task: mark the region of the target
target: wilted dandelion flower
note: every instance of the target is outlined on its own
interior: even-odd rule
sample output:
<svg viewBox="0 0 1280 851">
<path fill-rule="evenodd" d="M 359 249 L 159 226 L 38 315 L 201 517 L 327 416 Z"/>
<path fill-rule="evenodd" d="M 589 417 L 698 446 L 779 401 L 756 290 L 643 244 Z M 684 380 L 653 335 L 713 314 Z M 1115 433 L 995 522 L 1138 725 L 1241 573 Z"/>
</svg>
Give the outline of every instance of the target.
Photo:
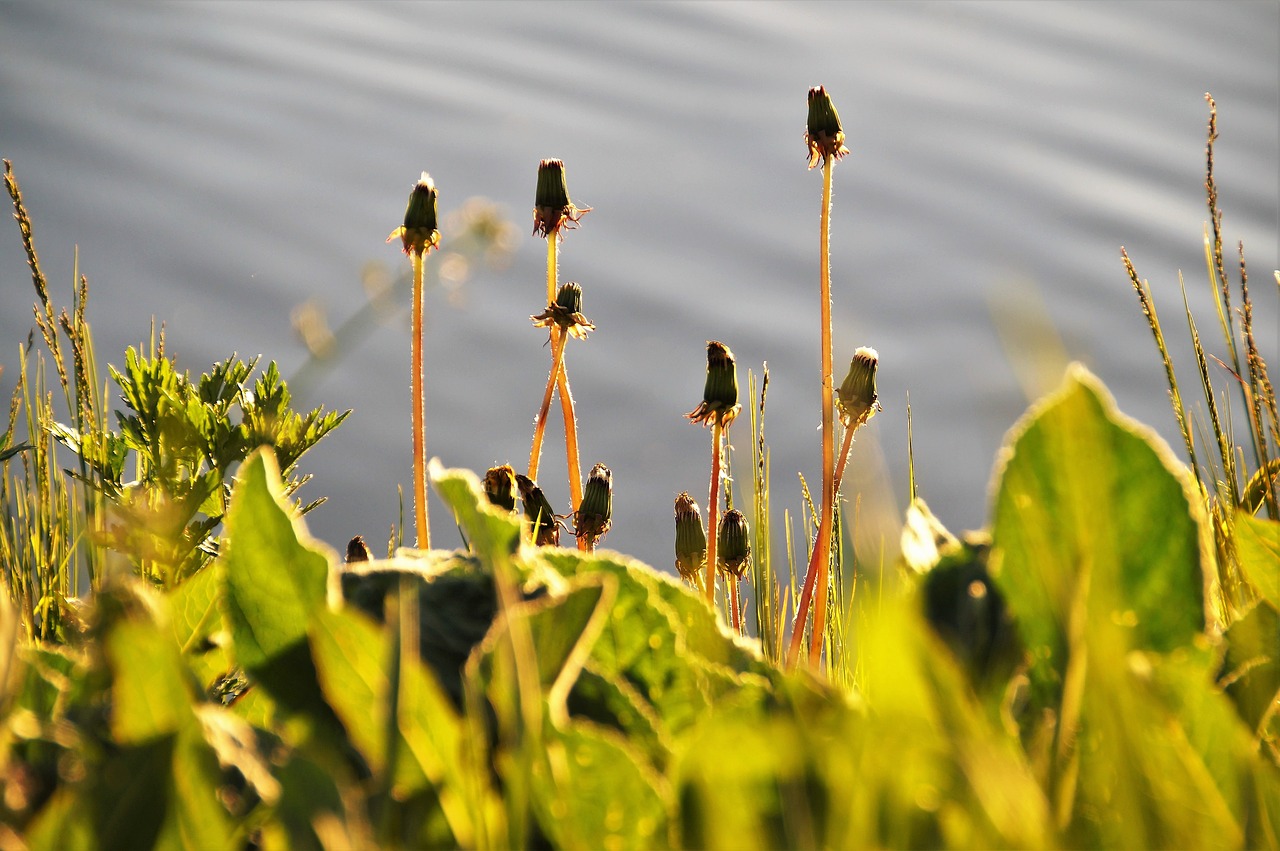
<svg viewBox="0 0 1280 851">
<path fill-rule="evenodd" d="M 567 188 L 564 162 L 558 159 L 547 159 L 540 161 L 533 214 L 533 234 L 546 237 L 574 227 L 591 208 L 578 208 L 571 202 Z"/>
<path fill-rule="evenodd" d="M 431 177 L 424 171 L 410 193 L 403 224 L 389 235 L 386 242 L 391 242 L 398 237 L 402 240 L 404 253 L 422 255 L 439 246 L 440 240 L 437 218 L 437 192 Z"/>
<path fill-rule="evenodd" d="M 821 161 L 824 165 L 829 157 L 838 160 L 850 152 L 843 144 L 845 138 L 837 111 L 830 97 L 821 85 L 810 89 L 808 95 L 808 114 L 806 138 L 809 154 L 809 169 L 813 168 Z"/>
<path fill-rule="evenodd" d="M 691 422 L 705 425 L 711 423 L 726 427 L 731 424 L 741 410 L 738 400 L 738 389 L 735 360 L 732 351 L 725 345 L 717 341 L 707 341 L 707 370 L 703 401 L 686 416 Z"/>
<path fill-rule="evenodd" d="M 596 542 L 608 532 L 611 526 L 612 501 L 611 472 L 607 466 L 602 463 L 596 463 L 591 470 L 585 487 L 582 501 L 574 517 L 576 538 L 585 539 L 589 549 L 594 549 Z"/>
<path fill-rule="evenodd" d="M 705 563 L 707 547 L 707 541 L 698 506 L 687 492 L 683 492 L 675 499 L 675 565 L 681 576 L 687 580 L 692 581 L 702 569 Z"/>
<path fill-rule="evenodd" d="M 548 327 L 555 324 L 577 339 L 585 340 L 589 331 L 595 330 L 595 326 L 581 313 L 582 297 L 582 288 L 577 282 L 567 282 L 559 288 L 555 302 L 551 303 L 543 313 L 529 317 L 536 327 Z"/>
</svg>

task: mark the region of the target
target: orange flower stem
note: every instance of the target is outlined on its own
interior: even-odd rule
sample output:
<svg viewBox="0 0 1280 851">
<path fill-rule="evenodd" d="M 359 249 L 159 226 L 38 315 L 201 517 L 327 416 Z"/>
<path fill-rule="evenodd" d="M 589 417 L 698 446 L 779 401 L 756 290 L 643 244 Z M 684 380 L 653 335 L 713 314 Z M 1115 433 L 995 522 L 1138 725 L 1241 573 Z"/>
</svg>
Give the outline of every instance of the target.
<svg viewBox="0 0 1280 851">
<path fill-rule="evenodd" d="M 835 470 L 834 421 L 830 276 L 830 218 L 834 157 L 827 156 L 823 164 L 823 195 L 820 224 L 820 281 L 822 392 L 822 455 L 823 497 L 818 533 L 806 578 L 788 652 L 788 665 L 793 666 L 797 660 L 809 606 L 816 586 L 820 605 L 814 615 L 814 628 L 811 633 L 810 662 L 816 668 L 820 659 L 822 644 L 822 626 L 825 622 L 826 589 L 835 498 L 834 477 Z"/>
<path fill-rule="evenodd" d="M 734 630 L 740 634 L 742 633 L 742 622 L 740 605 L 739 582 L 736 577 L 726 576 L 726 582 L 730 590 L 731 612 L 732 622 Z"/>
<path fill-rule="evenodd" d="M 564 425 L 569 488 L 572 506 L 576 509 L 581 504 L 583 492 L 581 480 L 576 419 L 573 399 L 562 357 L 556 376 L 557 387 L 561 403 Z M 579 541 L 579 549 L 585 549 L 586 543 L 584 539 Z M 560 336 L 567 337 L 566 333 L 562 331 Z"/>
<path fill-rule="evenodd" d="M 424 420 L 425 402 L 423 379 L 424 302 L 423 269 L 424 260 L 423 253 L 415 251 L 411 253 L 413 276 L 411 394 L 413 398 L 412 417 L 415 517 L 416 523 L 416 545 L 422 549 L 430 549 L 430 536 L 426 486 L 425 430 Z"/>
<path fill-rule="evenodd" d="M 544 396 L 535 423 L 535 428 L 528 469 L 528 477 L 536 482 L 539 467 L 541 450 L 553 391 L 556 385 L 556 380 L 561 371 L 568 335 L 561 332 L 559 328 L 553 325 L 551 331 L 553 364 L 544 392 Z"/>
<path fill-rule="evenodd" d="M 711 430 L 712 434 L 712 461 L 708 507 L 707 562 L 707 578 L 704 589 L 707 602 L 715 610 L 715 581 L 718 565 L 717 561 L 719 506 L 719 488 L 721 473 L 721 439 L 723 430 L 717 415 L 713 415 Z"/>
</svg>

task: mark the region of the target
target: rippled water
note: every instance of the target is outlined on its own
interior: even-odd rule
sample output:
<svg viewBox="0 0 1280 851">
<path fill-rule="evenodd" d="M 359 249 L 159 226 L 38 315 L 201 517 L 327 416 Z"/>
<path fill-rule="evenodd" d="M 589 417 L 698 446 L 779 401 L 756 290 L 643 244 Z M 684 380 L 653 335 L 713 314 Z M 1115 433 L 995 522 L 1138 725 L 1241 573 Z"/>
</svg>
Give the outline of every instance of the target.
<svg viewBox="0 0 1280 851">
<path fill-rule="evenodd" d="M 1219 180 L 1228 239 L 1245 241 L 1260 306 L 1260 341 L 1278 363 L 1276 296 L 1280 8 L 1274 3 L 980 3 L 418 4 L 218 2 L 158 5 L 0 3 L 0 155 L 13 160 L 33 212 L 45 266 L 69 301 L 73 244 L 92 283 L 91 314 L 101 359 L 119 363 L 124 346 L 145 337 L 152 314 L 166 322 L 172 349 L 194 371 L 234 351 L 278 359 L 287 375 L 305 356 L 288 328 L 291 307 L 316 296 L 338 322 L 361 304 L 359 273 L 366 261 L 403 262 L 384 242 L 420 169 L 434 175 L 446 210 L 475 194 L 495 199 L 525 229 L 539 158 L 564 157 L 574 198 L 596 209 L 564 244 L 561 279 L 580 280 L 597 334 L 567 355 L 581 422 L 584 469 L 601 459 L 615 470 L 616 524 L 607 544 L 669 566 L 672 497 L 687 488 L 705 505 L 709 437 L 680 418 L 701 398 L 705 339 L 727 341 L 745 372 L 770 363 L 768 427 L 776 510 L 799 506 L 797 471 L 818 480 L 817 218 L 821 178 L 804 170 L 805 89 L 824 83 L 841 109 L 853 154 L 836 169 L 833 253 L 837 372 L 860 344 L 880 350 L 883 411 L 860 441 L 854 463 L 868 494 L 883 486 L 901 508 L 906 486 L 906 395 L 910 393 L 919 489 L 949 526 L 982 524 L 992 455 L 1027 401 L 1016 374 L 1039 355 L 1023 341 L 1006 350 L 994 318 L 1042 302 L 1068 353 L 1101 374 L 1125 410 L 1173 437 L 1160 365 L 1118 258 L 1124 244 L 1177 329 L 1177 272 L 1186 272 L 1193 305 L 1212 329 L 1201 254 L 1205 90 L 1220 107 Z M 543 242 L 526 236 L 510 269 L 477 275 L 461 309 L 433 296 L 428 346 L 428 450 L 453 466 L 523 465 L 549 356 L 526 318 L 543 307 Z M 354 351 L 300 402 L 356 409 L 350 421 L 303 463 L 330 502 L 310 517 L 313 530 L 336 546 L 357 531 L 377 541 L 397 515 L 396 484 L 409 485 L 408 330 L 396 324 Z M 11 366 L 30 325 L 30 292 L 15 228 L 1 238 L 0 362 Z M 554 427 L 542 478 L 555 502 L 566 499 Z M 439 544 L 451 544 L 439 505 L 432 514 Z M 746 428 L 735 428 L 740 465 L 748 464 Z M 866 520 L 871 538 L 888 528 Z"/>
</svg>

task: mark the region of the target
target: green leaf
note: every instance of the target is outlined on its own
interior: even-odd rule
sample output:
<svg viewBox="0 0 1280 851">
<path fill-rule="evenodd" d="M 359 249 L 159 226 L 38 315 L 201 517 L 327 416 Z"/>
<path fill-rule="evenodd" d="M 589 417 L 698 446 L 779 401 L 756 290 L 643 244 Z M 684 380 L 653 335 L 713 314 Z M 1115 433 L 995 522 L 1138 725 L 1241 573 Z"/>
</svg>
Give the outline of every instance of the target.
<svg viewBox="0 0 1280 851">
<path fill-rule="evenodd" d="M 207 690 L 216 678 L 228 672 L 232 666 L 229 654 L 219 641 L 224 628 L 222 614 L 218 606 L 220 587 L 217 571 L 210 568 L 198 572 L 180 584 L 168 594 L 174 640 L 202 686 Z"/>
<path fill-rule="evenodd" d="M 177 648 L 154 624 L 124 619 L 113 626 L 105 639 L 105 649 L 113 677 L 111 725 L 113 737 L 122 744 L 143 744 L 163 736 L 174 734 L 184 725 L 193 722 L 191 696 L 185 686 L 184 674 Z"/>
<path fill-rule="evenodd" d="M 227 545 L 218 565 L 224 584 L 223 596 L 225 616 L 233 638 L 235 659 L 251 672 L 281 658 L 286 651 L 304 644 L 309 616 L 325 605 L 330 560 L 325 550 L 311 539 L 302 523 L 292 516 L 283 495 L 280 476 L 270 449 L 256 451 L 241 467 L 227 516 Z"/>
<path fill-rule="evenodd" d="M 1120 414 L 1100 381 L 1078 364 L 1070 370 L 1063 387 L 1036 405 L 1012 431 L 996 477 L 991 572 L 1018 622 L 1032 661 L 1032 678 L 1043 688 L 1055 689 L 1065 675 L 1070 644 L 1085 639 L 1104 656 L 1122 656 L 1129 648 L 1166 652 L 1189 644 L 1203 631 L 1205 567 L 1211 563 L 1201 523 L 1203 508 L 1191 487 L 1188 473 L 1156 435 Z"/>
<path fill-rule="evenodd" d="M 1223 662 L 1221 682 L 1225 685 L 1225 692 L 1235 705 L 1241 717 L 1256 734 L 1273 740 L 1280 736 L 1277 718 L 1280 711 L 1280 616 L 1270 603 L 1263 600 L 1234 622 L 1225 634 L 1227 648 Z"/>
<path fill-rule="evenodd" d="M 1280 611 L 1280 522 L 1255 517 L 1242 509 L 1237 509 L 1234 522 L 1234 541 L 1240 566 L 1249 582 L 1272 607 Z"/>
<path fill-rule="evenodd" d="M 547 775 L 533 785 L 534 803 L 542 827 L 556 847 L 572 849 L 650 849 L 667 847 L 667 829 L 672 806 L 668 782 L 644 763 L 627 740 L 614 731 L 579 722 L 562 731 L 547 732 L 547 759 L 541 770 Z"/>
<path fill-rule="evenodd" d="M 465 470 L 445 469 L 434 458 L 429 467 L 429 475 L 438 492 L 453 512 L 459 524 L 467 534 L 472 552 L 488 565 L 495 560 L 508 557 L 514 552 L 519 541 L 520 523 L 515 516 L 492 505 L 484 495 L 480 482 L 472 472 Z"/>
</svg>

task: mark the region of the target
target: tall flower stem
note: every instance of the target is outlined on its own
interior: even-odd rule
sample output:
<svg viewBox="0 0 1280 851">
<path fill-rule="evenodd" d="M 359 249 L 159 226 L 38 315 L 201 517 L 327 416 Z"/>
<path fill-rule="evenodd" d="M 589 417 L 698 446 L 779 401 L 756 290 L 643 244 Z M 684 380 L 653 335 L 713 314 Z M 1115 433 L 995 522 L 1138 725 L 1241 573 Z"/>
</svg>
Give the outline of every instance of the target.
<svg viewBox="0 0 1280 851">
<path fill-rule="evenodd" d="M 823 162 L 823 196 L 820 224 L 821 353 L 822 375 L 822 457 L 823 495 L 819 527 L 796 618 L 788 654 L 788 665 L 794 665 L 798 657 L 809 606 L 817 587 L 817 606 L 811 638 L 810 661 L 816 666 L 821 652 L 822 638 L 819 623 L 824 624 L 832 524 L 835 499 L 834 419 L 830 277 L 830 219 L 834 157 L 826 157 Z"/>
<path fill-rule="evenodd" d="M 731 613 L 731 617 L 733 629 L 741 635 L 742 629 L 742 621 L 740 604 L 739 583 L 736 578 L 726 578 L 730 593 Z"/>
<path fill-rule="evenodd" d="M 715 580 L 718 570 L 717 550 L 719 521 L 719 490 L 722 459 L 721 450 L 723 429 L 718 419 L 712 419 L 711 427 L 712 441 L 712 460 L 708 508 L 707 562 L 706 579 L 704 590 L 707 601 L 715 609 Z"/>
<path fill-rule="evenodd" d="M 528 468 L 528 477 L 536 481 L 539 472 L 541 450 L 552 397 L 562 365 L 568 335 L 559 332 L 559 329 L 553 327 L 551 331 L 552 339 L 552 364 L 541 405 L 535 421 L 535 429 Z"/>
<path fill-rule="evenodd" d="M 576 505 L 581 502 L 583 492 L 581 477 L 576 419 L 574 403 L 562 357 L 557 373 L 557 390 L 560 397 L 565 434 L 569 489 L 572 504 Z M 561 337 L 565 336 L 561 331 Z"/>
<path fill-rule="evenodd" d="M 425 400 L 423 376 L 424 304 L 423 270 L 424 264 L 424 253 L 412 252 L 413 293 L 412 318 L 412 361 L 411 392 L 413 399 L 412 426 L 416 535 L 418 548 L 431 549 L 426 484 L 425 425 Z"/>
</svg>

